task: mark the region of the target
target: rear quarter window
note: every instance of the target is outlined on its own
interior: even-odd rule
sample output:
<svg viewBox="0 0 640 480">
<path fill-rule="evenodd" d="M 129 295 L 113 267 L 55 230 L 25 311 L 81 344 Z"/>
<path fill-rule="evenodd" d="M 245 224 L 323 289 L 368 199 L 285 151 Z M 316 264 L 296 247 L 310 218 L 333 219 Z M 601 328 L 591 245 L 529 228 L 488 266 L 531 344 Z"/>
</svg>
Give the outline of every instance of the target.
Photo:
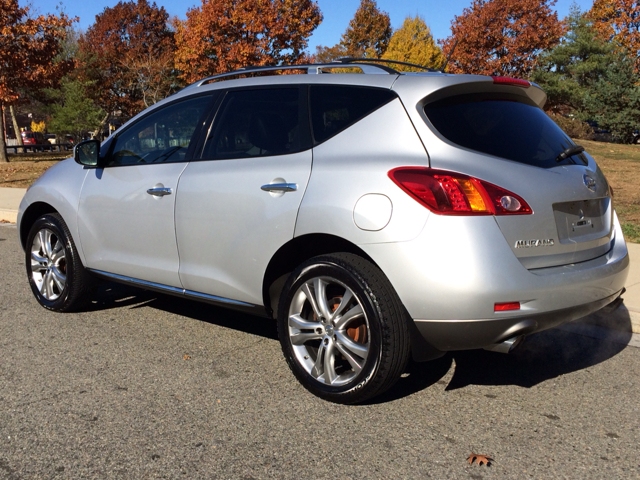
<svg viewBox="0 0 640 480">
<path fill-rule="evenodd" d="M 555 160 L 561 152 L 574 143 L 540 108 L 517 95 L 499 94 L 471 94 L 450 97 L 425 105 L 424 112 L 435 129 L 450 142 L 468 149 L 522 163 L 543 168 L 550 168 L 562 164 L 587 164 L 586 156 L 578 154 L 559 162 Z"/>
</svg>

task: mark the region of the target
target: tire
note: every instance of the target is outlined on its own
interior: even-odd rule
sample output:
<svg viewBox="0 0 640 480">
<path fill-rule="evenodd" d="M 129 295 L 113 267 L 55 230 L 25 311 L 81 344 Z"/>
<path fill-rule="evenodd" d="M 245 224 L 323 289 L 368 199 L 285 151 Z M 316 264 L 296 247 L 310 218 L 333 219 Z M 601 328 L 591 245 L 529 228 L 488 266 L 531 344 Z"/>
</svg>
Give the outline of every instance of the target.
<svg viewBox="0 0 640 480">
<path fill-rule="evenodd" d="M 360 403 L 385 391 L 397 381 L 407 365 L 410 349 L 409 319 L 397 295 L 388 280 L 379 269 L 361 257 L 347 253 L 337 253 L 313 258 L 299 266 L 290 276 L 284 287 L 279 304 L 278 321 L 278 333 L 284 355 L 293 373 L 301 384 L 313 394 L 331 402 L 346 404 Z"/>
<path fill-rule="evenodd" d="M 87 303 L 91 288 L 95 283 L 83 266 L 68 228 L 64 221 L 58 214 L 52 213 L 38 218 L 31 228 L 27 238 L 25 253 L 26 270 L 31 288 L 36 299 L 44 308 L 55 311 L 62 312 L 77 310 Z"/>
</svg>

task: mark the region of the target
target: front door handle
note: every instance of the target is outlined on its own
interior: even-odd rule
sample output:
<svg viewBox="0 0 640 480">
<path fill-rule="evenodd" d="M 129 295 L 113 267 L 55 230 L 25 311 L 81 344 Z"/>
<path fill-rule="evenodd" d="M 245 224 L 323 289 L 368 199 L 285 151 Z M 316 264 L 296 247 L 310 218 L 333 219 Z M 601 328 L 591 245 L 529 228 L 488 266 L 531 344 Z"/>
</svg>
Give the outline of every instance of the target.
<svg viewBox="0 0 640 480">
<path fill-rule="evenodd" d="M 147 194 L 154 196 L 164 196 L 172 194 L 172 192 L 171 188 L 163 187 L 155 187 L 147 190 Z"/>
<path fill-rule="evenodd" d="M 294 183 L 274 183 L 272 184 L 268 184 L 261 186 L 261 190 L 271 192 L 288 192 L 297 191 L 298 185 Z"/>
</svg>

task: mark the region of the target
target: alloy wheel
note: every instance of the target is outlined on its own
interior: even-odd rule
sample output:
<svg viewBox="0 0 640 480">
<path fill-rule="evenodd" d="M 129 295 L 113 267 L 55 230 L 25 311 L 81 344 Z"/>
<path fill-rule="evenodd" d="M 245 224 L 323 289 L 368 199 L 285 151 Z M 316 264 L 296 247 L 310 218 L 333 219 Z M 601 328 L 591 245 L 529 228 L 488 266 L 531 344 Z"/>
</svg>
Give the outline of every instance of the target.
<svg viewBox="0 0 640 480">
<path fill-rule="evenodd" d="M 326 385 L 339 386 L 349 383 L 361 372 L 369 353 L 370 344 L 368 319 L 362 306 L 354 291 L 341 282 L 333 278 L 324 276 L 311 278 L 300 286 L 293 296 L 288 313 L 288 329 L 289 339 L 298 362 L 315 380 Z"/>
<path fill-rule="evenodd" d="M 66 252 L 62 240 L 51 230 L 47 228 L 43 228 L 37 233 L 33 239 L 31 247 L 31 276 L 39 292 L 46 300 L 53 301 L 59 298 L 65 288 L 67 281 L 67 275 Z"/>
</svg>

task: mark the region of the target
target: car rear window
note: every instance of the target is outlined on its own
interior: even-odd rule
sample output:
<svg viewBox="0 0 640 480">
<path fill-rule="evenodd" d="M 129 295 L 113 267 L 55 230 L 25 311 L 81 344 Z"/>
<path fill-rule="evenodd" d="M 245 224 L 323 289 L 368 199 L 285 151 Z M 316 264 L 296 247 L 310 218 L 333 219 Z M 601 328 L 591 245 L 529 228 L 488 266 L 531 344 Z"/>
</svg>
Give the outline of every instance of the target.
<svg viewBox="0 0 640 480">
<path fill-rule="evenodd" d="M 354 86 L 330 85 L 311 85 L 310 90 L 310 106 L 314 139 L 316 144 L 324 141 L 342 131 L 395 98 L 396 94 L 388 89 Z"/>
<path fill-rule="evenodd" d="M 470 94 L 450 97 L 427 104 L 424 108 L 424 112 L 437 131 L 449 141 L 460 146 L 483 153 L 542 168 L 550 168 L 562 164 L 587 164 L 586 157 L 581 153 L 557 162 L 558 155 L 574 143 L 544 112 L 534 104 L 528 104 L 521 96 L 502 94 Z"/>
</svg>

